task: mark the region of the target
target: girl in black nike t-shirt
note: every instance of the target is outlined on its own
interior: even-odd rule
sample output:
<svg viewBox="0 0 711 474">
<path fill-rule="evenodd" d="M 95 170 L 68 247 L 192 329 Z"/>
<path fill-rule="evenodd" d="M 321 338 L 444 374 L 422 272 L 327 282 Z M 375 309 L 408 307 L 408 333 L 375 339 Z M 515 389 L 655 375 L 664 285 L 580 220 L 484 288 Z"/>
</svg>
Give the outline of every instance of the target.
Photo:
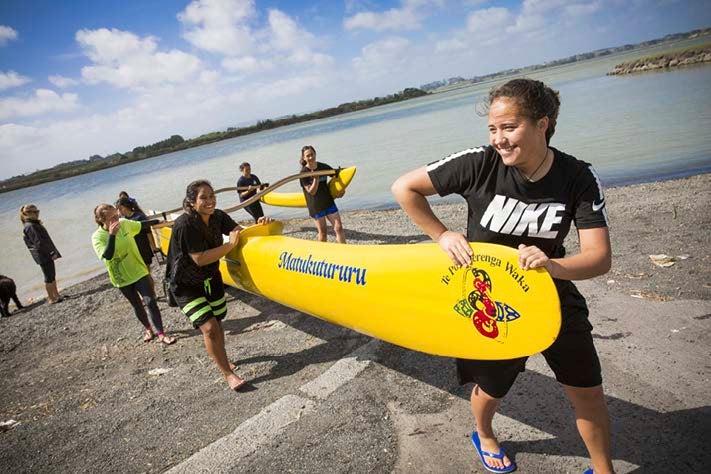
<svg viewBox="0 0 711 474">
<path fill-rule="evenodd" d="M 391 186 L 394 195 L 409 217 L 443 249 L 456 265 L 470 265 L 472 253 L 467 241 L 491 242 L 518 248 L 521 269 L 545 268 L 553 278 L 559 293 L 563 320 L 559 337 L 543 354 L 574 407 L 578 430 L 589 452 L 595 474 L 614 472 L 611 462 L 609 417 L 603 393 L 600 363 L 593 343 L 585 300 L 571 281 L 591 278 L 607 273 L 611 264 L 611 251 L 604 200 L 599 179 L 591 166 L 550 146 L 550 140 L 554 133 L 560 104 L 558 93 L 537 80 L 515 79 L 493 89 L 489 95 L 489 145 L 458 152 L 402 176 Z M 461 383 L 474 382 L 470 405 L 477 424 L 472 439 L 486 468 L 495 472 L 511 472 L 516 466 L 503 452 L 493 431 L 492 422 L 501 400 L 511 388 L 518 373 L 524 370 L 526 358 L 501 361 L 457 360 L 457 371 Z M 425 197 L 437 193 L 442 196 L 455 193 L 464 197 L 468 205 L 467 236 L 448 230 L 434 214 Z M 573 222 L 579 234 L 580 252 L 566 257 L 563 243 Z"/>
</svg>

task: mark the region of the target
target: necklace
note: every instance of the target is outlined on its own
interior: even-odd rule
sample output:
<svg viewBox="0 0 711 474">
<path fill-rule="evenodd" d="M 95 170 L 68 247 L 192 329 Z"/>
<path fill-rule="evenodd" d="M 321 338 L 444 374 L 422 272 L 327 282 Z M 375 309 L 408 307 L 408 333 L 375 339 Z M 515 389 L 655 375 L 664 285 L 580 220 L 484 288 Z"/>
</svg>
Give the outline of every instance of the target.
<svg viewBox="0 0 711 474">
<path fill-rule="evenodd" d="M 526 174 L 519 170 L 522 176 L 529 182 L 533 182 L 533 179 L 536 174 L 541 168 L 547 159 L 549 149 L 546 146 L 546 152 L 543 159 L 534 171 L 528 177 Z"/>
</svg>

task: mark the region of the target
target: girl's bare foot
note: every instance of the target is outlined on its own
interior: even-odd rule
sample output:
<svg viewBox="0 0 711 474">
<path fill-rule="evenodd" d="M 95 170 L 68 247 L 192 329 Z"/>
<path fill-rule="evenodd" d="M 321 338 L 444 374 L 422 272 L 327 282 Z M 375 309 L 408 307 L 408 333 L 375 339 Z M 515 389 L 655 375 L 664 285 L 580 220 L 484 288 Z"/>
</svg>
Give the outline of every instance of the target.
<svg viewBox="0 0 711 474">
<path fill-rule="evenodd" d="M 169 335 L 162 334 L 158 336 L 158 342 L 159 342 L 165 345 L 170 345 L 176 342 L 177 338 L 168 336 Z"/>
<path fill-rule="evenodd" d="M 143 342 L 145 343 L 150 342 L 153 338 L 154 336 L 152 332 L 147 330 L 146 330 L 145 334 L 143 338 Z"/>
<path fill-rule="evenodd" d="M 226 377 L 226 380 L 230 389 L 236 391 L 240 389 L 246 382 L 246 381 L 234 374 L 230 374 L 230 375 Z"/>
</svg>

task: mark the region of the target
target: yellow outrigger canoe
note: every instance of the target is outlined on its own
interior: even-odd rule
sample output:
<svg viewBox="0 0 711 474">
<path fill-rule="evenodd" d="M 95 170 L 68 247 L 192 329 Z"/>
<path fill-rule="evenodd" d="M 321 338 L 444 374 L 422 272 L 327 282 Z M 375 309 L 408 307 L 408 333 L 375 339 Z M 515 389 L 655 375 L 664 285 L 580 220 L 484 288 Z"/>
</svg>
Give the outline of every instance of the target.
<svg viewBox="0 0 711 474">
<path fill-rule="evenodd" d="M 306 207 L 306 201 L 303 192 L 272 192 L 263 194 L 260 198 L 260 201 L 269 205 L 283 207 Z M 350 167 L 338 170 L 338 174 L 331 179 L 328 184 L 331 195 L 335 198 L 340 197 L 355 175 L 356 171 L 356 167 Z"/>
<path fill-rule="evenodd" d="M 220 263 L 220 270 L 226 284 L 269 299 L 299 311 L 409 349 L 436 355 L 475 359 L 507 359 L 534 354 L 549 347 L 558 335 L 561 321 L 559 300 L 553 281 L 544 269 L 522 271 L 518 265 L 518 252 L 512 248 L 473 242 L 474 262 L 468 267 L 456 268 L 437 244 L 383 245 L 350 245 L 309 241 L 283 236 L 280 221 L 265 225 L 254 225 L 241 231 L 239 243 Z M 159 234 L 163 252 L 167 254 L 171 228 L 154 229 Z"/>
</svg>

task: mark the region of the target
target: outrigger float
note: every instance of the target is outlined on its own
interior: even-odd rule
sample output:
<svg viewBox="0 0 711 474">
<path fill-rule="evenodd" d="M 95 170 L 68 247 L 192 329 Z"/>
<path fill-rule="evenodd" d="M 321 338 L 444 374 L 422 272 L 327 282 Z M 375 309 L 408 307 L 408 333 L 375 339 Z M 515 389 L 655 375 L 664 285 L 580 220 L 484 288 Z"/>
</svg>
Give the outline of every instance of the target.
<svg viewBox="0 0 711 474">
<path fill-rule="evenodd" d="M 474 253 L 472 264 L 466 267 L 455 267 L 437 244 L 381 245 L 357 245 L 326 243 L 282 236 L 283 223 L 277 221 L 248 227 L 241 231 L 238 245 L 219 262 L 225 284 L 266 298 L 302 312 L 406 348 L 435 355 L 474 359 L 507 359 L 535 354 L 549 347 L 557 336 L 561 322 L 559 299 L 551 277 L 544 269 L 522 271 L 518 265 L 518 252 L 510 247 L 481 243 L 469 243 Z M 293 175 L 280 181 L 237 206 L 223 210 L 231 212 L 262 198 L 278 186 L 302 177 L 335 174 L 334 170 Z M 171 231 L 169 226 L 153 230 L 160 239 L 162 252 L 167 255 Z"/>
</svg>

